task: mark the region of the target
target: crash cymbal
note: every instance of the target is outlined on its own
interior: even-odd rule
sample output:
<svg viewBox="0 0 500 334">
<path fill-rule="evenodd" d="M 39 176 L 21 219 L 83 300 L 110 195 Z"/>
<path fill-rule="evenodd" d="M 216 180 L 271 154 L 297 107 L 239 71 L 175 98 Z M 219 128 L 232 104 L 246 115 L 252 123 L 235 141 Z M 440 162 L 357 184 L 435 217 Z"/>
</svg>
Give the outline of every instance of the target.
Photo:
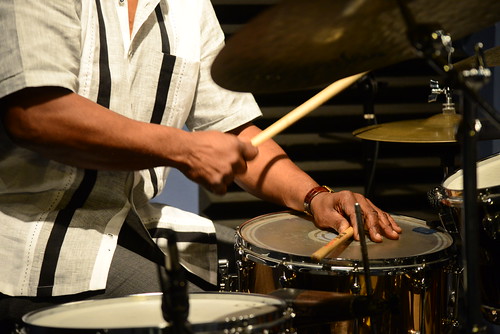
<svg viewBox="0 0 500 334">
<path fill-rule="evenodd" d="M 499 46 L 486 50 L 484 53 L 485 66 L 488 67 L 500 66 L 500 46 Z M 477 58 L 474 54 L 474 56 L 469 57 L 458 62 L 452 65 L 458 71 L 466 70 L 478 66 L 477 62 Z"/>
<path fill-rule="evenodd" d="M 357 137 L 363 139 L 377 141 L 407 143 L 441 143 L 456 142 L 456 133 L 461 120 L 461 115 L 455 114 L 451 114 L 441 113 L 425 119 L 399 121 L 382 124 L 373 125 L 361 128 L 352 133 Z"/>
<path fill-rule="evenodd" d="M 354 74 L 379 68 L 413 58 L 418 57 L 406 34 L 406 27 L 396 1 L 380 0 L 286 0 L 272 7 L 257 16 L 232 36 L 216 58 L 212 68 L 212 76 L 218 84 L 230 90 L 260 93 L 282 92 L 308 88 L 322 88 L 337 80 Z M 455 40 L 487 27 L 500 20 L 500 1 L 496 0 L 473 1 L 469 0 L 407 0 L 408 5 L 417 23 L 436 23 Z"/>
</svg>

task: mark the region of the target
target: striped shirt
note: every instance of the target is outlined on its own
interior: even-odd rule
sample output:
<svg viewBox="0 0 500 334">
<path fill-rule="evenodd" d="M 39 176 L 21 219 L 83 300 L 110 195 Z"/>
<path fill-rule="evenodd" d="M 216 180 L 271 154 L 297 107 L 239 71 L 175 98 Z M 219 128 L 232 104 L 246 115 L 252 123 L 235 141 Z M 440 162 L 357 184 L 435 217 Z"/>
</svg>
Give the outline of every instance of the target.
<svg viewBox="0 0 500 334">
<path fill-rule="evenodd" d="M 228 131 L 261 115 L 252 95 L 227 91 L 216 85 L 210 77 L 210 65 L 223 43 L 223 35 L 209 0 L 139 0 L 132 36 L 129 32 L 127 2 L 120 0 L 54 0 L 46 1 L 24 0 L 1 0 L 0 5 L 0 98 L 27 87 L 48 86 L 64 87 L 132 119 L 180 128 L 185 125 L 192 131 L 213 130 Z M 151 203 L 150 199 L 162 191 L 169 169 L 163 167 L 133 172 L 100 171 L 80 169 L 48 160 L 36 153 L 16 146 L 1 129 L 0 134 L 0 292 L 14 296 L 57 296 L 105 288 L 107 276 L 121 226 L 127 216 L 134 215 L 143 230 L 148 229 L 159 246 L 166 247 L 165 230 L 172 229 L 179 231 L 181 262 L 189 271 L 212 283 L 217 279 L 214 227 L 207 219 L 166 206 Z"/>
</svg>

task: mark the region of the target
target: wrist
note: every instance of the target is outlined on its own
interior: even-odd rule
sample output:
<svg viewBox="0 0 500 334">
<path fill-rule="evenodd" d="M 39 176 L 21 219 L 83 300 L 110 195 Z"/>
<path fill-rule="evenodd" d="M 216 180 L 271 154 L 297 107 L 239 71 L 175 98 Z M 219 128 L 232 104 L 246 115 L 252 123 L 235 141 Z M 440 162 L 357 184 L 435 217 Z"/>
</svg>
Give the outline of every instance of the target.
<svg viewBox="0 0 500 334">
<path fill-rule="evenodd" d="M 312 188 L 305 196 L 303 205 L 305 213 L 311 216 L 313 216 L 312 208 L 311 207 L 311 203 L 312 201 L 318 194 L 326 192 L 328 193 L 332 193 L 335 191 L 334 190 L 327 186 L 319 186 Z"/>
</svg>

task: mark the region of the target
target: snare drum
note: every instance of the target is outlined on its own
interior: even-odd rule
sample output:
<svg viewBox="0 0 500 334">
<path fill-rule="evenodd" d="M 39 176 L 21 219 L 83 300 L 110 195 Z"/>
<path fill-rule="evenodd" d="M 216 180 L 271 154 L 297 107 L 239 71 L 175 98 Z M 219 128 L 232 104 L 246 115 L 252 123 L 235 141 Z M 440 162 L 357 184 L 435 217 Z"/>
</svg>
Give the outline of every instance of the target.
<svg viewBox="0 0 500 334">
<path fill-rule="evenodd" d="M 29 313 L 23 317 L 27 333 L 132 333 L 136 334 L 143 333 L 176 333 L 163 318 L 161 308 L 162 294 L 141 294 L 118 298 L 84 301 L 65 304 Z M 189 295 L 190 310 L 188 319 L 193 333 L 289 333 L 291 313 L 285 302 L 278 298 L 253 294 L 231 293 L 193 293 Z"/>
<path fill-rule="evenodd" d="M 319 263 L 312 262 L 310 255 L 338 234 L 317 229 L 309 216 L 292 212 L 281 212 L 258 217 L 246 222 L 237 228 L 236 239 L 240 291 L 259 293 L 268 293 L 281 288 L 291 288 L 361 294 L 366 294 L 365 282 L 360 243 L 353 240 L 347 242 L 325 258 Z M 430 229 L 426 225 L 424 221 L 410 217 L 393 216 L 403 230 L 399 240 L 386 239 L 381 243 L 376 243 L 366 240 L 370 265 L 370 276 L 374 297 L 388 300 L 397 300 L 399 315 L 389 311 L 377 320 L 377 329 L 382 333 L 443 333 L 442 323 L 449 299 L 447 288 L 448 274 L 444 268 L 450 261 L 451 248 L 453 241 L 449 234 Z M 355 320 L 340 324 L 333 331 L 337 333 L 354 333 L 354 327 L 359 325 Z M 369 333 L 370 322 L 366 318 L 361 325 L 361 333 Z"/>
<path fill-rule="evenodd" d="M 476 171 L 477 175 L 477 200 L 479 245 L 479 262 L 480 270 L 479 275 L 483 313 L 487 320 L 500 325 L 500 153 L 482 160 L 477 163 Z M 463 170 L 459 170 L 447 178 L 443 184 L 445 191 L 445 196 L 443 203 L 449 206 L 452 210 L 458 232 L 464 227 L 462 211 L 463 209 Z"/>
</svg>

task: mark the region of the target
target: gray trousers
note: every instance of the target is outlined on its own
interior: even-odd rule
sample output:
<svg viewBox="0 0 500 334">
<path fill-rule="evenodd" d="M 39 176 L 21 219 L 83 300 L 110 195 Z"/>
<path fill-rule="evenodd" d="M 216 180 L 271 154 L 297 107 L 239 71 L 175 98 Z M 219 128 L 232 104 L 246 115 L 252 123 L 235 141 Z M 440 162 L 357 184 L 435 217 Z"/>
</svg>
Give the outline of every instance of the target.
<svg viewBox="0 0 500 334">
<path fill-rule="evenodd" d="M 0 294 L 0 334 L 12 333 L 16 327 L 20 326 L 22 316 L 34 310 L 74 301 L 120 297 L 132 294 L 155 292 L 161 292 L 162 288 L 160 280 L 158 263 L 162 263 L 162 257 L 151 245 L 143 241 L 126 225 L 120 234 L 119 242 L 112 261 L 105 290 L 86 292 L 74 295 L 41 298 L 37 297 L 13 297 Z M 188 282 L 188 292 L 199 292 L 204 291 L 193 283 Z"/>
</svg>

